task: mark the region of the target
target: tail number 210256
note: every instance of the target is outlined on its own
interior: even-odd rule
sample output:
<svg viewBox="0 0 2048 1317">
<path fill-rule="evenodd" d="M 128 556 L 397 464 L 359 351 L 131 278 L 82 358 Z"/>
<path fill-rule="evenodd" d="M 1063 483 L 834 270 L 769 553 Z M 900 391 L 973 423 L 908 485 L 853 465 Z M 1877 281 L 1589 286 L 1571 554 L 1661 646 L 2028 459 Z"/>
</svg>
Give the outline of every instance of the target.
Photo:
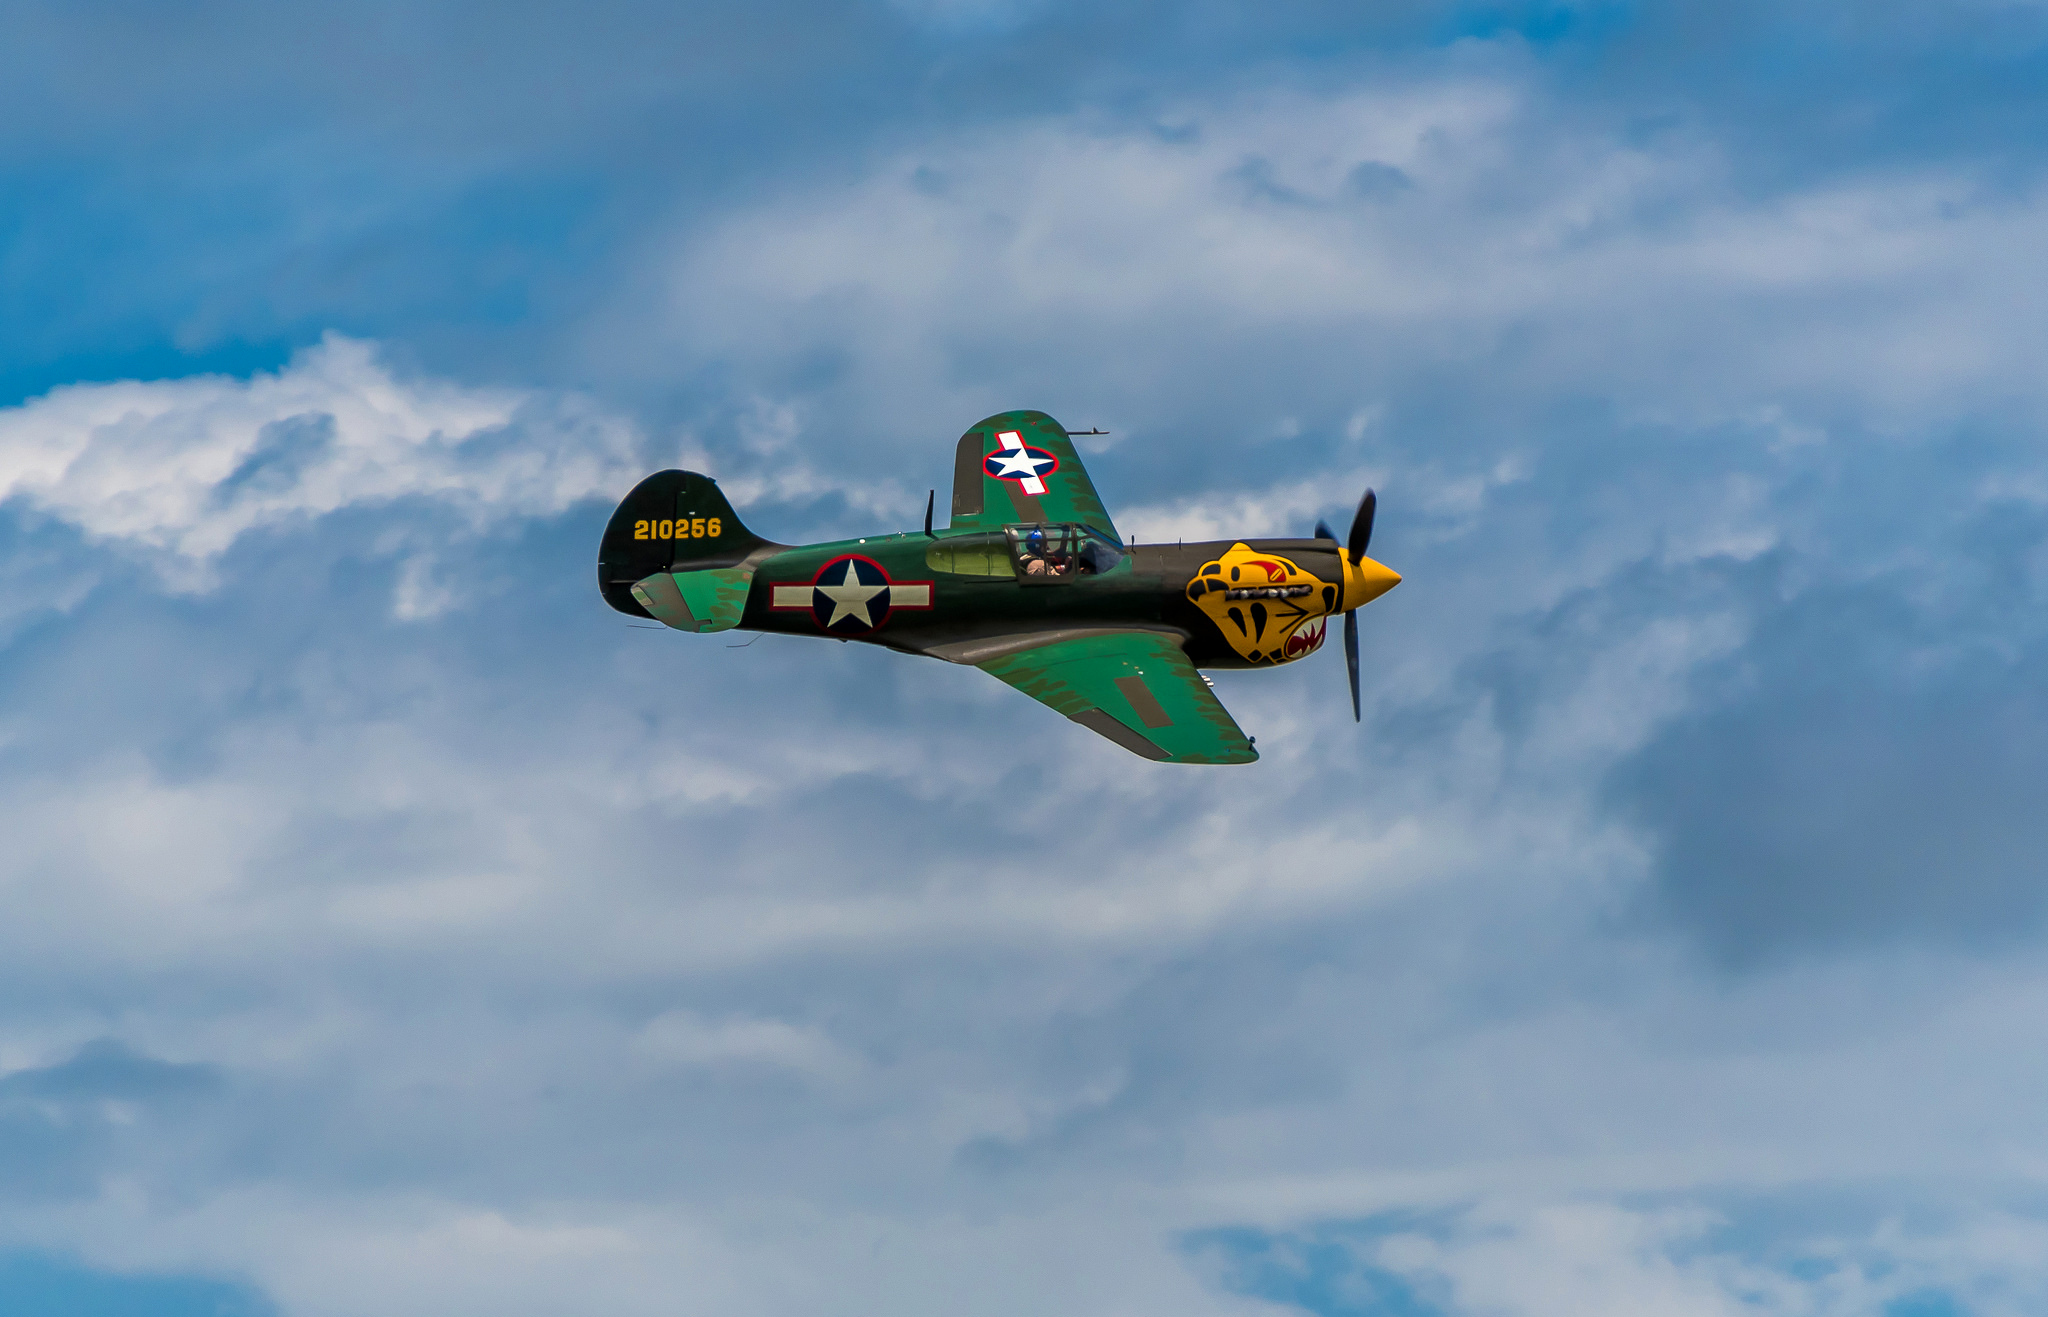
<svg viewBox="0 0 2048 1317">
<path fill-rule="evenodd" d="M 722 533 L 722 519 L 717 517 L 707 518 L 699 517 L 655 520 L 635 520 L 633 539 L 638 540 L 664 540 L 694 538 L 719 538 Z"/>
</svg>

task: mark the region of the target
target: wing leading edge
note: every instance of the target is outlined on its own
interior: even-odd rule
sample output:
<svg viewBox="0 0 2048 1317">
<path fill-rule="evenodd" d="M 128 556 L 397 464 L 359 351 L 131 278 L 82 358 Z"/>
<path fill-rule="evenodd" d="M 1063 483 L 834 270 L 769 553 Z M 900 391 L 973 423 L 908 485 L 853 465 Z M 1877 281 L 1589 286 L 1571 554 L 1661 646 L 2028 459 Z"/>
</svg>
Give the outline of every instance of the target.
<svg viewBox="0 0 2048 1317">
<path fill-rule="evenodd" d="M 982 670 L 1138 755 L 1161 762 L 1212 764 L 1248 763 L 1259 758 L 1256 751 L 1172 636 L 1150 631 L 1120 631 L 1049 643 L 978 664 Z"/>
</svg>

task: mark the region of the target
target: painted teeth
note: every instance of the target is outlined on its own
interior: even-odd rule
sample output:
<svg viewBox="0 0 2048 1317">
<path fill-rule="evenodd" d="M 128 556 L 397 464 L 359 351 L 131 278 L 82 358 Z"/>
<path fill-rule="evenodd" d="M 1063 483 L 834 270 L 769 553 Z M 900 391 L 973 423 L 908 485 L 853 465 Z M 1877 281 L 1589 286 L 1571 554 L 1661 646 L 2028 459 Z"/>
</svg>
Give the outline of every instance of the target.
<svg viewBox="0 0 2048 1317">
<path fill-rule="evenodd" d="M 1284 586 L 1232 588 L 1226 591 L 1226 599 L 1233 600 L 1294 598 L 1312 594 L 1315 587 L 1305 584 Z"/>
</svg>

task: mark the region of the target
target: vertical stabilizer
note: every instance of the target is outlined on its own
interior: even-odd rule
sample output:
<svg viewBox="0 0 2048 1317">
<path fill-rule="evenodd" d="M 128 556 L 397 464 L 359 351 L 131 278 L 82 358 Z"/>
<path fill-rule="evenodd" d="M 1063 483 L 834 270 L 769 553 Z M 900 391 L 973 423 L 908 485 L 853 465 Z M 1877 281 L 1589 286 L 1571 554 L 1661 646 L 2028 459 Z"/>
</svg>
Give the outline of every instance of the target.
<svg viewBox="0 0 2048 1317">
<path fill-rule="evenodd" d="M 759 549 L 779 547 L 753 534 L 741 522 L 714 480 L 695 471 L 667 470 L 646 477 L 621 502 L 610 519 L 601 542 L 598 569 L 599 587 L 606 601 L 617 611 L 643 617 L 655 618 L 635 595 L 632 587 L 658 574 L 736 567 Z"/>
</svg>

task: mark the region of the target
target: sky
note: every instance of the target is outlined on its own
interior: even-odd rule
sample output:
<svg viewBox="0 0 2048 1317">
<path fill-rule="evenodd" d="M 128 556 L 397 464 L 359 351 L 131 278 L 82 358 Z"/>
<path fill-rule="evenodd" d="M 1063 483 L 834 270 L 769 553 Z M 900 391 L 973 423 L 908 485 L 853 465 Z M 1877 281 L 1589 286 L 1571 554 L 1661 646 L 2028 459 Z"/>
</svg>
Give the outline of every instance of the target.
<svg viewBox="0 0 2048 1317">
<path fill-rule="evenodd" d="M 0 1311 L 95 1317 L 1005 1314 L 1111 1317 L 2020 1317 L 2048 1301 L 2048 409 L 2048 10 L 2038 3 L 1091 3 L 1021 0 L 134 5 L 20 0 L 0 56 Z M 1145 540 L 1303 534 L 1379 489 L 1374 552 L 1406 581 L 1362 614 L 1364 722 L 1352 723 L 1337 655 L 1216 682 L 1264 758 L 1222 770 L 1145 763 L 972 671 L 867 648 L 650 631 L 602 605 L 592 571 L 605 517 L 641 474 L 677 464 L 714 475 L 757 534 L 798 543 L 914 526 L 967 424 L 1012 407 L 1107 431 L 1083 452 L 1119 527 Z"/>
</svg>

